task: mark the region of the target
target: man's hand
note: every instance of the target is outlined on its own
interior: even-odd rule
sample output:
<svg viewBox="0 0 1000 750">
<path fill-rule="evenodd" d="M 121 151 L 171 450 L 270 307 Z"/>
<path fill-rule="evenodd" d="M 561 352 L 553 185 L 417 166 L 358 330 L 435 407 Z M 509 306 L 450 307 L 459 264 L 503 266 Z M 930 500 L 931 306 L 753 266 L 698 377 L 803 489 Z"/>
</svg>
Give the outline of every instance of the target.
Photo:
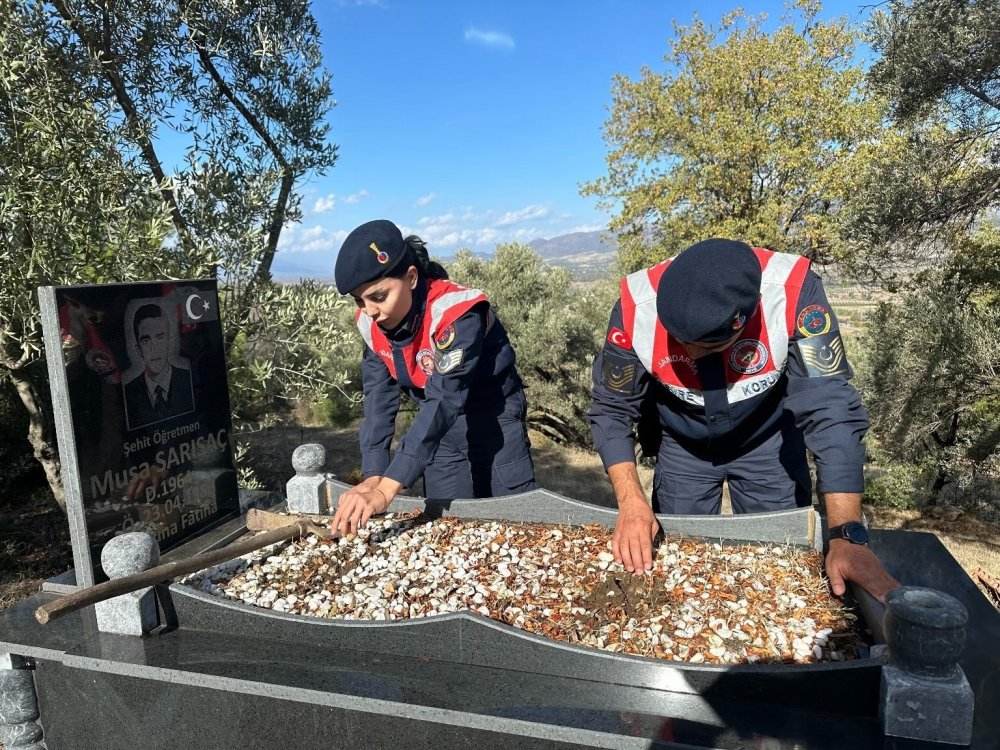
<svg viewBox="0 0 1000 750">
<path fill-rule="evenodd" d="M 659 530 L 659 525 L 651 508 L 643 498 L 620 506 L 612 542 L 612 551 L 616 561 L 622 563 L 628 572 L 643 573 L 652 570 L 652 542 Z"/>
<path fill-rule="evenodd" d="M 841 596 L 845 593 L 847 581 L 852 581 L 863 588 L 882 604 L 888 591 L 900 585 L 885 569 L 872 550 L 865 546 L 854 544 L 844 539 L 834 539 L 829 541 L 829 548 L 826 560 L 826 570 L 834 596 Z"/>
<path fill-rule="evenodd" d="M 335 534 L 344 535 L 355 533 L 366 525 L 371 516 L 386 511 L 390 503 L 390 499 L 378 487 L 378 482 L 373 486 L 367 486 L 363 483 L 343 493 L 339 499 L 336 512 L 331 522 L 331 529 Z"/>
<path fill-rule="evenodd" d="M 652 569 L 652 542 L 659 530 L 659 525 L 645 496 L 639 480 L 635 462 L 624 462 L 608 467 L 608 474 L 614 490 L 619 509 L 616 525 L 612 540 L 612 551 L 617 562 L 622 563 L 629 572 L 644 573 Z"/>
</svg>

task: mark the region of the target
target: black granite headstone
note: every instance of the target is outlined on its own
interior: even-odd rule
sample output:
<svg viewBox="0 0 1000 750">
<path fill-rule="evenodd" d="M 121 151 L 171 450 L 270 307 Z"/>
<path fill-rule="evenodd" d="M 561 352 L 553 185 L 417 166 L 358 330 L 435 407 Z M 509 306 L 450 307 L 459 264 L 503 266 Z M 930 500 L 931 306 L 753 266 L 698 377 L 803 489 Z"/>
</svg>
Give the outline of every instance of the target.
<svg viewBox="0 0 1000 750">
<path fill-rule="evenodd" d="M 219 318 L 217 285 L 214 280 L 50 287 L 39 288 L 43 327 L 78 586 L 89 585 L 104 578 L 97 565 L 102 545 L 119 532 L 146 531 L 155 536 L 164 551 L 240 510 L 231 443 L 231 422 L 223 334 Z"/>
</svg>

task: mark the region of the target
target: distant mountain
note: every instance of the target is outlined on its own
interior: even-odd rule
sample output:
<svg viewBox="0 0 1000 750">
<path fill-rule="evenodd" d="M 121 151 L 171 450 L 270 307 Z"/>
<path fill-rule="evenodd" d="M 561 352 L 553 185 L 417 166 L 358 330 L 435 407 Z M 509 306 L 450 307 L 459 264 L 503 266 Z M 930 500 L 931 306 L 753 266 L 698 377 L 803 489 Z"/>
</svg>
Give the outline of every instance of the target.
<svg viewBox="0 0 1000 750">
<path fill-rule="evenodd" d="M 617 242 L 607 231 L 592 231 L 571 233 L 550 238 L 539 238 L 527 243 L 548 264 L 570 270 L 576 280 L 590 280 L 603 277 L 610 271 L 616 259 Z M 283 282 L 294 283 L 304 278 L 310 278 L 325 283 L 332 282 L 335 260 L 325 253 L 280 253 L 273 274 L 275 279 Z M 432 252 L 434 257 L 446 263 L 451 262 L 455 257 L 447 253 L 438 256 Z M 486 259 L 491 258 L 493 254 L 476 250 L 473 256 Z"/>
<path fill-rule="evenodd" d="M 587 274 L 607 271 L 614 263 L 617 251 L 617 242 L 606 230 L 586 232 L 576 232 L 547 239 L 541 238 L 528 243 L 545 261 L 553 265 L 567 268 L 579 274 Z"/>
</svg>

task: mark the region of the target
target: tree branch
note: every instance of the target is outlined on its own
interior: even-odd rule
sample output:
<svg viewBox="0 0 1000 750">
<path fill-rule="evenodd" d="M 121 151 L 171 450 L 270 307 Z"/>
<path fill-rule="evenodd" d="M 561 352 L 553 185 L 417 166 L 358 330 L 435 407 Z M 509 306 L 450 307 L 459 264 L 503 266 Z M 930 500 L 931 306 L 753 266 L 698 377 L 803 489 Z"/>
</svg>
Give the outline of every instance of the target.
<svg viewBox="0 0 1000 750">
<path fill-rule="evenodd" d="M 67 22 L 99 65 L 101 73 L 111 86 L 116 99 L 126 117 L 144 160 L 156 180 L 161 197 L 169 208 L 172 222 L 184 247 L 189 250 L 195 249 L 188 224 L 181 211 L 174 192 L 167 184 L 166 176 L 152 143 L 140 121 L 137 105 L 128 92 L 125 81 L 115 66 L 117 57 L 110 47 L 110 20 L 106 15 L 102 42 L 98 42 L 87 30 L 79 18 L 69 7 L 66 0 L 54 0 L 54 4 L 61 17 Z"/>
<path fill-rule="evenodd" d="M 230 102 L 265 145 L 281 168 L 281 177 L 279 190 L 267 229 L 267 238 L 257 267 L 242 293 L 244 298 L 252 294 L 259 282 L 270 279 L 270 271 L 276 251 L 295 177 L 293 170 L 280 147 L 274 140 L 262 121 L 243 103 L 220 73 L 206 47 L 204 32 L 189 23 L 197 55 L 203 69 L 215 83 L 223 97 Z"/>
<path fill-rule="evenodd" d="M 964 82 L 959 84 L 961 89 L 988 106 L 996 110 L 1000 111 L 1000 101 L 992 98 L 987 93 L 972 85 Z"/>
</svg>

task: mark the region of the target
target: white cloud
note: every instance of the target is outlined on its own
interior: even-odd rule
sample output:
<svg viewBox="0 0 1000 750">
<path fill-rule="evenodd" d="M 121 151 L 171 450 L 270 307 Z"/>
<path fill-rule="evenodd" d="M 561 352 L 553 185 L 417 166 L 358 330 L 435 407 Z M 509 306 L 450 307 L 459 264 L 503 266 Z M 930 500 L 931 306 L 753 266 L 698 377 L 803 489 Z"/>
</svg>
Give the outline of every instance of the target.
<svg viewBox="0 0 1000 750">
<path fill-rule="evenodd" d="M 278 249 L 280 253 L 316 253 L 337 251 L 349 232 L 338 230 L 331 230 L 325 227 L 318 225 L 306 228 L 295 225 L 283 228 L 279 243 Z"/>
<path fill-rule="evenodd" d="M 534 204 L 525 207 L 517 211 L 504 213 L 496 222 L 496 226 L 502 227 L 511 225 L 525 221 L 540 219 L 548 216 L 550 212 L 548 208 L 539 204 Z"/>
<path fill-rule="evenodd" d="M 492 251 L 497 244 L 512 242 L 525 243 L 544 236 L 553 236 L 564 233 L 563 223 L 555 220 L 549 207 L 541 204 L 531 204 L 517 210 L 502 212 L 495 210 L 477 211 L 468 207 L 441 214 L 421 216 L 416 222 L 416 232 L 429 244 L 432 253 L 447 253 L 459 248 L 469 247 L 482 251 Z M 404 234 L 410 231 L 404 228 Z"/>
<path fill-rule="evenodd" d="M 427 205 L 433 201 L 437 197 L 436 193 L 432 192 L 417 199 L 415 203 L 415 207 L 422 207 Z"/>
<path fill-rule="evenodd" d="M 331 194 L 317 199 L 313 207 L 313 213 L 320 214 L 324 213 L 332 209 L 336 202 L 336 198 L 334 194 Z"/>
<path fill-rule="evenodd" d="M 350 195 L 343 199 L 343 202 L 348 205 L 355 205 L 365 198 L 369 196 L 367 189 L 362 189 L 357 193 Z"/>
<path fill-rule="evenodd" d="M 503 32 L 482 30 L 475 27 L 470 27 L 465 30 L 464 37 L 465 41 L 493 48 L 502 49 L 514 49 L 515 45 L 514 39 L 509 35 Z"/>
</svg>

